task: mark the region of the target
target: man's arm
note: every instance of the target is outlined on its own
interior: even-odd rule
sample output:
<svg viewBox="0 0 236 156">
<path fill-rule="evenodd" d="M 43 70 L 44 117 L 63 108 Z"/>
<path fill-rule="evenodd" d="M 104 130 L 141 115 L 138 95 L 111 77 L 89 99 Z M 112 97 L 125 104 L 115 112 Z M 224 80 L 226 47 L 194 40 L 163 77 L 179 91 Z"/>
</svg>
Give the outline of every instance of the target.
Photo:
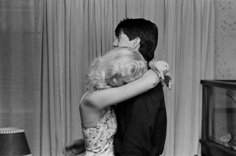
<svg viewBox="0 0 236 156">
<path fill-rule="evenodd" d="M 68 145 L 65 147 L 64 154 L 67 156 L 75 156 L 81 154 L 85 152 L 85 144 L 84 139 L 76 139 L 78 140 L 73 140 L 73 142 L 72 142 Z"/>
</svg>

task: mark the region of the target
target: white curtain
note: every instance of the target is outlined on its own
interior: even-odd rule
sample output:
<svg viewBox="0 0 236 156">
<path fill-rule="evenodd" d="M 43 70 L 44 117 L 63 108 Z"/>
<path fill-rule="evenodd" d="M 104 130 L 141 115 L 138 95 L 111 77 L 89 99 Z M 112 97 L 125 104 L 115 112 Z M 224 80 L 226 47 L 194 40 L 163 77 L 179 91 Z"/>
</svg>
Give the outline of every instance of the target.
<svg viewBox="0 0 236 156">
<path fill-rule="evenodd" d="M 175 82 L 174 87 L 172 91 L 166 91 L 166 101 L 168 117 L 168 130 L 164 156 L 192 156 L 199 153 L 200 146 L 199 141 L 201 133 L 201 114 L 202 110 L 201 91 L 200 79 L 213 79 L 214 75 L 214 47 L 215 23 L 214 0 L 165 0 L 165 11 L 164 16 L 165 20 L 164 41 L 164 53 L 159 52 L 170 64 Z"/>
<path fill-rule="evenodd" d="M 105 52 L 112 47 L 114 24 L 112 13 L 112 1 L 62 0 L 43 0 L 43 36 L 42 87 L 41 120 L 41 143 L 40 150 L 42 155 L 58 156 L 62 154 L 63 149 L 70 141 L 78 138 L 82 138 L 80 122 L 80 116 L 78 106 L 80 99 L 84 92 L 84 78 L 89 64 L 93 58 Z"/>
<path fill-rule="evenodd" d="M 0 109 L 1 119 L 0 126 L 16 126 L 26 128 L 31 149 L 34 156 L 60 156 L 65 145 L 72 140 L 82 137 L 78 107 L 79 100 L 84 92 L 84 77 L 90 62 L 95 57 L 103 54 L 112 47 L 112 43 L 115 37 L 114 30 L 119 21 L 127 17 L 131 18 L 142 17 L 150 20 L 157 24 L 159 29 L 159 39 L 155 57 L 167 61 L 170 65 L 172 74 L 174 78 L 174 87 L 172 91 L 165 90 L 165 94 L 168 118 L 168 130 L 164 156 L 192 156 L 198 153 L 200 148 L 199 142 L 201 127 L 201 92 L 200 79 L 213 78 L 214 64 L 214 0 L 43 0 L 37 1 L 9 0 L 0 0 L 0 24 L 1 55 L 0 60 Z"/>
<path fill-rule="evenodd" d="M 41 126 L 40 155 L 45 156 L 60 156 L 66 143 L 73 138 L 77 138 L 81 137 L 80 119 L 78 109 L 78 104 L 83 91 L 84 68 L 87 64 L 87 53 L 84 52 L 83 47 L 84 49 L 83 41 L 85 36 L 83 22 L 84 16 L 82 1 L 65 0 L 43 0 L 43 31 L 42 72 L 41 91 L 42 89 L 41 104 Z M 86 36 L 90 36 L 87 33 Z"/>
<path fill-rule="evenodd" d="M 78 109 L 78 105 L 81 97 L 84 91 L 84 77 L 91 60 L 95 57 L 103 54 L 107 51 L 112 48 L 112 43 L 115 37 L 114 32 L 115 28 L 119 21 L 127 17 L 143 17 L 145 12 L 145 18 L 148 18 L 153 21 L 158 21 L 161 15 L 155 17 L 157 7 L 163 11 L 163 1 L 156 1 L 152 0 L 149 4 L 142 0 L 138 1 L 130 0 L 76 0 L 43 0 L 43 49 L 42 54 L 43 58 L 42 65 L 42 80 L 41 127 L 41 144 L 40 149 L 41 155 L 48 155 L 57 156 L 62 155 L 63 148 L 72 140 L 78 138 L 82 138 L 80 123 L 80 117 Z M 148 7 L 152 7 L 151 11 Z M 142 12 L 140 12 L 140 8 L 142 8 Z M 158 5 L 160 2 L 162 5 Z"/>
</svg>

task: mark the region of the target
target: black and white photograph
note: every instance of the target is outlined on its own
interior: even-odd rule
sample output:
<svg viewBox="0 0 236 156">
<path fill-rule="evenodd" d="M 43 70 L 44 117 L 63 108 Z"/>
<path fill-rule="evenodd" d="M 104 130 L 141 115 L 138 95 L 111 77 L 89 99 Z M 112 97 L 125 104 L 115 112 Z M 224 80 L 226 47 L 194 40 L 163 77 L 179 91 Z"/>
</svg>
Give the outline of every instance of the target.
<svg viewBox="0 0 236 156">
<path fill-rule="evenodd" d="M 236 156 L 236 0 L 0 0 L 0 156 Z"/>
</svg>

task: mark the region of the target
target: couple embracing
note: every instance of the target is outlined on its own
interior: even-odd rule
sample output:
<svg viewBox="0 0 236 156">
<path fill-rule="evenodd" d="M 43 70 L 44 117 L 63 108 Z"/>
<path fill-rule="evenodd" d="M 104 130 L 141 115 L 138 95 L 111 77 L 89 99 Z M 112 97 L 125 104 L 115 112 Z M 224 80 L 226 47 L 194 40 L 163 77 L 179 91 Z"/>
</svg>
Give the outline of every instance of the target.
<svg viewBox="0 0 236 156">
<path fill-rule="evenodd" d="M 158 34 L 158 30 L 156 25 L 150 21 L 140 18 L 134 19 L 126 19 L 120 22 L 115 29 L 116 39 L 113 44 L 115 48 L 111 50 L 101 57 L 95 58 L 90 67 L 86 79 L 87 92 L 82 97 L 79 105 L 82 124 L 83 139 L 76 140 L 65 148 L 68 153 L 75 155 L 81 153 L 85 148 L 85 156 L 159 156 L 163 151 L 165 142 L 167 121 L 166 112 L 163 89 L 163 85 L 171 86 L 172 78 L 168 75 L 169 67 L 167 63 L 163 61 L 154 61 L 154 52 L 157 46 Z"/>
</svg>

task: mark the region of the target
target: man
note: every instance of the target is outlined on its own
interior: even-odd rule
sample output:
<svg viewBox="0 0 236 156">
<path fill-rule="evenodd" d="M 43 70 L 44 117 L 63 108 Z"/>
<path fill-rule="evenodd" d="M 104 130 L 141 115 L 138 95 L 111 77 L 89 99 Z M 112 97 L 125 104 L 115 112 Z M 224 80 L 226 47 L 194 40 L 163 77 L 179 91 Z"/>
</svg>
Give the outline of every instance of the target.
<svg viewBox="0 0 236 156">
<path fill-rule="evenodd" d="M 156 156 L 160 155 L 163 151 L 166 135 L 166 131 L 167 121 L 165 104 L 164 99 L 163 88 L 160 82 L 156 87 L 136 97 L 126 101 L 117 105 L 116 106 L 115 110 L 117 118 L 118 127 L 117 132 L 115 136 L 114 144 L 116 156 Z M 113 42 L 114 46 L 123 47 L 130 47 L 139 50 L 147 62 L 151 61 L 153 59 L 155 50 L 157 45 L 158 35 L 158 30 L 156 25 L 150 21 L 140 18 L 134 19 L 126 19 L 120 22 L 117 26 L 115 30 L 116 35 L 117 39 Z"/>
<path fill-rule="evenodd" d="M 166 135 L 166 131 L 167 121 L 165 104 L 164 100 L 163 87 L 160 82 L 156 87 L 136 97 L 116 105 L 115 110 L 117 118 L 118 127 L 117 132 L 115 136 L 114 142 L 115 152 L 116 156 L 156 156 L 160 155 L 163 151 Z M 126 19 L 120 22 L 115 29 L 115 33 L 117 38 L 113 44 L 116 47 L 128 47 L 133 48 L 139 51 L 143 56 L 147 62 L 151 61 L 154 57 L 154 53 L 157 45 L 158 35 L 158 30 L 156 25 L 150 21 L 140 18 L 134 19 Z M 84 151 L 83 140 L 78 140 L 72 144 L 67 147 L 67 151 L 71 151 L 75 150 L 73 153 L 79 153 Z M 77 151 L 75 149 L 79 150 Z"/>
</svg>

